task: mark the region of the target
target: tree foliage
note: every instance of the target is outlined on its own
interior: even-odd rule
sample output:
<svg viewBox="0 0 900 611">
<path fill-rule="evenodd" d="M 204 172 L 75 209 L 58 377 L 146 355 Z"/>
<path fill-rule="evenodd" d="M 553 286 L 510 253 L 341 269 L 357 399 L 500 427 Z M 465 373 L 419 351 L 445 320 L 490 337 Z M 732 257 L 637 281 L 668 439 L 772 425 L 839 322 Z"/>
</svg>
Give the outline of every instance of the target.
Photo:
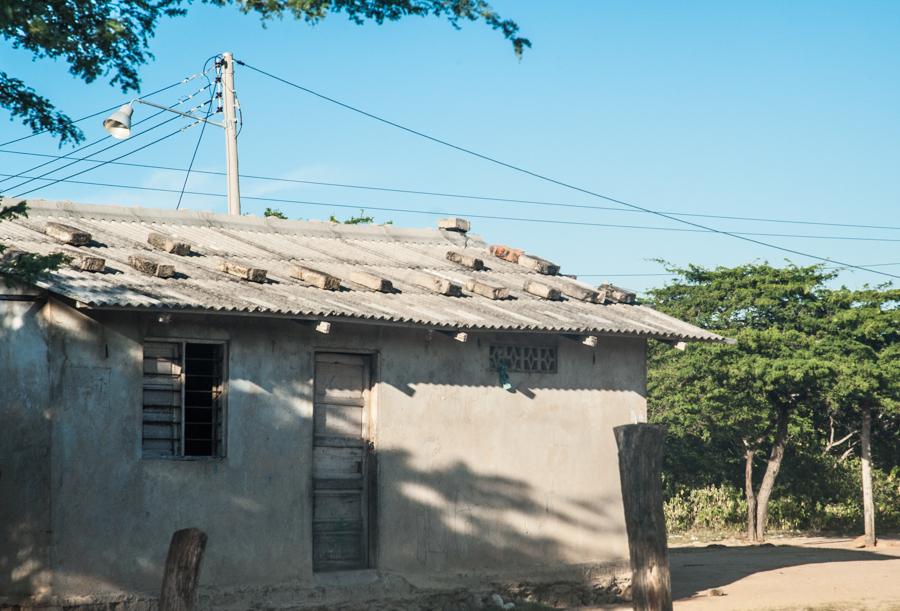
<svg viewBox="0 0 900 611">
<path fill-rule="evenodd" d="M 59 268 L 60 265 L 66 261 L 66 256 L 62 254 L 40 255 L 7 248 L 4 244 L 0 244 L 0 274 L 7 283 L 16 280 L 31 284 L 38 280 L 48 272 Z M 27 216 L 27 206 L 25 202 L 21 201 L 11 206 L 4 206 L 0 197 L 0 221 L 9 220 L 22 216 Z"/>
<path fill-rule="evenodd" d="M 186 14 L 191 0 L 0 0 L 0 35 L 14 47 L 30 51 L 35 58 L 49 58 L 63 60 L 73 75 L 89 83 L 102 76 L 108 76 L 112 85 L 120 87 L 124 92 L 138 90 L 140 85 L 139 68 L 151 58 L 149 44 L 161 19 Z M 371 21 L 379 24 L 412 16 L 445 18 L 457 29 L 463 21 L 482 21 L 510 41 L 517 56 L 532 45 L 528 39 L 521 37 L 516 23 L 497 14 L 486 0 L 276 0 L 202 0 L 209 4 L 220 6 L 237 6 L 243 13 L 256 13 L 263 21 L 287 15 L 314 25 L 331 13 L 343 14 L 359 25 Z M 18 77 L 0 71 L 0 105 L 35 131 L 46 131 L 58 137 L 62 143 L 83 141 L 83 135 L 70 118 Z"/>
<path fill-rule="evenodd" d="M 725 485 L 745 489 L 748 535 L 762 535 L 768 515 L 769 485 L 788 492 L 806 512 L 820 511 L 825 503 L 846 501 L 846 486 L 831 485 L 846 478 L 840 458 L 828 453 L 828 441 L 835 438 L 833 427 L 855 434 L 860 404 L 879 406 L 883 428 L 890 431 L 896 420 L 883 415 L 896 413 L 900 368 L 898 291 L 885 286 L 854 291 L 827 287 L 836 275 L 819 266 L 775 268 L 764 263 L 727 268 L 669 268 L 679 277 L 667 286 L 650 291 L 651 304 L 662 311 L 736 339 L 736 345 L 692 345 L 682 353 L 660 344 L 651 347 L 648 386 L 650 418 L 669 427 L 666 480 L 671 497 L 690 498 L 689 491 Z M 884 467 L 889 471 L 897 462 L 896 440 L 883 433 Z M 762 481 L 754 485 L 754 467 L 766 466 Z M 774 505 L 782 515 L 786 508 L 783 502 Z M 783 463 L 787 472 L 778 478 Z"/>
</svg>

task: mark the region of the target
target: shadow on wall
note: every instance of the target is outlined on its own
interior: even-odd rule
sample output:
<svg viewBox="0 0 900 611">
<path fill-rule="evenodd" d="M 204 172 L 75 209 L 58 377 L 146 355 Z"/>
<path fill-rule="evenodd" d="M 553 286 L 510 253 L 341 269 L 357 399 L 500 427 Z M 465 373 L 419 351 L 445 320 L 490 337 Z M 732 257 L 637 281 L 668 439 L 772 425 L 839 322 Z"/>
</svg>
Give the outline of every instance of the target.
<svg viewBox="0 0 900 611">
<path fill-rule="evenodd" d="M 515 478 L 479 472 L 467 463 L 456 462 L 443 468 L 422 471 L 411 467 L 408 451 L 379 452 L 379 525 L 382 532 L 405 533 L 404 540 L 379 541 L 379 557 L 384 568 L 415 572 L 479 569 L 489 573 L 501 573 L 509 569 L 532 567 L 550 568 L 567 563 L 612 561 L 618 559 L 601 540 L 613 533 L 618 538 L 624 536 L 617 513 L 621 511 L 619 500 L 606 495 L 587 500 L 572 499 L 561 493 L 538 492 L 530 484 Z M 606 558 L 597 550 L 605 549 Z"/>
<path fill-rule="evenodd" d="M 43 411 L 48 405 L 59 428 L 58 410 L 73 418 L 97 407 L 87 395 L 55 405 L 51 399 L 0 410 L 0 431 L 17 431 L 14 444 L 0 444 L 0 496 L 17 495 L 17 486 L 39 475 L 32 500 L 0 510 L 7 518 L 0 522 L 0 608 L 5 596 L 40 594 L 47 586 L 48 558 L 54 558 L 54 588 L 73 593 L 106 593 L 108 599 L 131 594 L 156 596 L 172 531 L 197 526 L 210 536 L 200 586 L 222 589 L 287 584 L 302 587 L 313 586 L 310 484 L 306 475 L 312 455 L 312 421 L 297 403 L 311 403 L 310 389 L 298 381 L 297 368 L 283 364 L 294 359 L 299 342 L 281 326 L 260 324 L 253 334 L 276 339 L 257 340 L 251 356 L 262 358 L 264 343 L 282 361 L 267 378 L 246 374 L 232 379 L 229 406 L 229 456 L 223 461 L 153 461 L 140 458 L 139 404 L 132 415 L 104 431 L 111 436 L 100 446 L 92 428 L 68 427 L 63 442 L 71 462 L 50 456 L 50 419 Z M 503 470 L 483 467 L 483 453 L 502 453 L 502 448 L 477 445 L 460 457 L 423 467 L 406 449 L 388 448 L 378 450 L 376 568 L 406 572 L 436 574 L 476 570 L 488 574 L 503 574 L 526 568 L 554 568 L 564 564 L 619 561 L 626 553 L 618 496 L 578 490 L 561 473 L 559 486 L 537 490 L 519 464 Z M 471 359 L 462 371 L 419 365 L 391 372 L 390 381 L 417 384 L 480 387 L 496 385 L 496 372 L 487 372 L 482 359 Z M 55 367 L 71 368 L 65 361 L 90 352 L 121 366 L 121 346 L 138 339 L 119 337 L 108 326 L 109 337 L 68 328 Z M 578 390 L 591 387 L 586 374 L 603 364 L 588 359 L 577 377 L 540 377 L 534 389 Z M 46 492 L 57 488 L 78 492 L 66 508 L 67 496 L 56 496 L 52 520 Z M 451 358 L 465 357 L 467 347 L 454 342 L 445 347 L 421 349 L 447 351 Z M 641 388 L 624 379 L 609 384 L 610 390 L 640 393 Z M 108 396 L 106 409 L 113 413 L 129 412 Z M 15 458 L 26 445 L 33 460 Z M 498 409 L 487 394 L 481 409 Z M 372 346 L 383 340 L 378 332 L 365 340 Z M 99 368 L 83 367 L 83 376 L 93 376 Z M 12 337 L 9 346 L 34 340 Z M 77 378 L 77 384 L 89 387 L 92 380 Z M 7 354 L 0 363 L 5 368 L 14 356 Z M 621 542 L 611 551 L 607 538 Z M 412 341 L 421 344 L 420 334 L 410 333 Z M 232 442 L 239 432 L 243 448 Z"/>
<path fill-rule="evenodd" d="M 49 582 L 48 563 L 48 547 L 50 524 L 49 506 L 45 501 L 49 485 L 50 422 L 45 413 L 49 392 L 46 382 L 47 356 L 43 331 L 36 320 L 42 305 L 38 302 L 0 301 L 0 604 L 4 595 L 26 592 L 45 592 Z"/>
<path fill-rule="evenodd" d="M 404 450 L 378 453 L 379 531 L 392 537 L 378 537 L 376 568 L 418 574 L 479 570 L 488 575 L 515 574 L 516 569 L 551 569 L 592 558 L 599 563 L 615 560 L 590 555 L 598 549 L 597 539 L 609 535 L 622 535 L 618 520 L 609 514 L 620 507 L 607 497 L 584 500 L 538 496 L 530 485 L 519 479 L 482 473 L 463 462 L 425 471 L 414 468 Z M 100 600 L 115 600 L 123 595 L 157 596 L 169 540 L 173 531 L 192 525 L 209 534 L 200 587 L 225 589 L 241 586 L 288 585 L 296 587 L 312 587 L 310 568 L 312 551 L 309 539 L 296 540 L 291 533 L 308 528 L 311 509 L 291 507 L 289 512 L 299 524 L 287 524 L 284 503 L 261 500 L 255 489 L 261 482 L 236 475 L 219 479 L 217 495 L 174 508 L 160 507 L 147 508 L 155 516 L 150 521 L 142 510 L 112 520 L 95 514 L 96 532 L 58 533 L 69 545 L 86 551 L 82 558 L 65 557 L 65 566 L 56 569 L 71 594 L 100 594 Z M 29 533 L 42 533 L 48 519 L 37 502 L 3 524 L 0 546 L 0 608 L 20 595 L 40 594 L 49 584 L 47 558 L 59 556 L 55 549 L 42 548 Z M 174 464 L 167 485 L 189 491 L 196 484 L 190 473 Z M 79 476 L 88 488 L 103 488 L 105 473 L 100 470 Z M 294 568 L 282 576 L 274 566 Z M 215 514 L 222 508 L 230 508 L 225 516 Z"/>
</svg>

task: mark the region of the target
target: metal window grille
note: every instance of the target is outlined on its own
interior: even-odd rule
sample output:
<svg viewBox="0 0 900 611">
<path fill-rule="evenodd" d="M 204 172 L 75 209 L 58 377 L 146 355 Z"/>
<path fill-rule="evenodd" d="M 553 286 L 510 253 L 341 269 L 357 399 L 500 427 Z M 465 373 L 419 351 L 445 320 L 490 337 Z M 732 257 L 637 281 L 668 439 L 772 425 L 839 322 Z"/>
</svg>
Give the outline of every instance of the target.
<svg viewBox="0 0 900 611">
<path fill-rule="evenodd" d="M 509 345 L 491 345 L 489 351 L 489 368 L 493 371 L 499 370 L 501 365 L 505 364 L 506 370 L 510 372 L 541 373 L 556 373 L 558 369 L 558 356 L 557 347 Z"/>
<path fill-rule="evenodd" d="M 224 455 L 223 385 L 224 381 L 224 345 L 220 343 L 180 342 L 167 342 L 151 341 L 144 344 L 142 453 L 146 457 L 218 457 Z"/>
</svg>

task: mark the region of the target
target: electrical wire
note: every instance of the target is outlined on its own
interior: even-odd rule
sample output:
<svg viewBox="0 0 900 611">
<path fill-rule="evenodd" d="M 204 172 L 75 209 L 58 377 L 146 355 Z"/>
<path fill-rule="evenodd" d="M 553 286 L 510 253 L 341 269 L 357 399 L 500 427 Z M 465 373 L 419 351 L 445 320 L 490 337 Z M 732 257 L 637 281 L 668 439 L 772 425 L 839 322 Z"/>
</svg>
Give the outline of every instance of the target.
<svg viewBox="0 0 900 611">
<path fill-rule="evenodd" d="M 294 204 L 352 209 L 427 215 L 432 216 L 460 216 L 490 220 L 495 220 L 589 227 L 679 232 L 684 233 L 708 233 L 704 230 L 696 229 L 586 222 L 582 221 L 568 221 L 555 219 L 485 215 L 456 211 L 430 211 L 415 209 L 374 206 L 363 203 L 342 204 L 338 203 L 257 196 L 242 194 L 242 199 L 269 203 Z M 59 180 L 67 183 L 132 190 L 182 194 L 222 198 L 225 194 L 211 192 L 193 191 L 159 187 L 149 187 L 108 182 Z M 799 234 L 783 234 L 740 232 L 739 235 L 747 235 L 771 237 L 782 237 L 806 239 L 822 239 L 900 243 L 900 238 L 872 238 L 849 236 L 826 236 Z M 53 180 L 42 177 L 41 180 Z"/>
<path fill-rule="evenodd" d="M 118 184 L 90 181 L 70 180 L 66 179 L 54 181 L 54 179 L 42 178 L 41 180 L 83 185 L 140 190 L 145 191 L 173 193 L 183 193 L 178 189 Z M 268 202 L 273 201 L 279 203 L 299 203 L 309 205 L 316 205 L 342 207 L 354 209 L 359 209 L 359 204 L 350 204 L 346 205 L 295 200 L 286 200 L 262 197 L 246 196 L 245 194 L 244 199 Z M 618 273 L 616 274 L 570 274 L 578 278 L 601 277 L 671 277 L 677 274 L 665 273 Z M 442 216 L 455 213 L 368 207 L 364 209 L 384 211 L 406 212 Z M 190 191 L 184 190 L 184 194 L 223 198 L 225 194 L 197 191 Z M 866 264 L 860 267 L 868 268 L 900 265 L 900 261 L 880 263 Z M 825 269 L 847 269 L 841 266 L 825 266 Z M 504 220 L 531 220 L 518 218 L 500 217 Z M 640 227 L 646 229 L 666 230 L 669 228 L 647 227 Z"/>
<path fill-rule="evenodd" d="M 110 163 L 131 155 L 156 144 L 187 130 L 201 122 L 199 120 L 190 124 L 142 146 L 112 159 L 103 161 L 98 165 L 93 167 L 87 168 L 63 178 L 54 179 L 49 183 L 45 185 L 41 185 L 15 196 L 16 198 L 20 198 L 43 188 L 51 186 L 93 170 L 100 168 Z M 158 125 L 166 124 L 167 121 Z"/>
<path fill-rule="evenodd" d="M 89 157 L 81 158 L 59 167 L 48 171 L 36 177 L 30 178 L 7 189 L 12 191 L 28 184 L 37 179 L 43 178 L 83 161 L 94 162 L 98 162 L 98 160 L 94 160 Z M 139 132 L 135 137 L 139 137 L 173 121 L 178 120 L 181 116 L 177 115 Z M 99 154 L 129 142 L 129 140 L 120 140 L 92 154 L 91 156 Z M 191 112 L 202 108 L 203 103 L 187 111 Z M 155 117 L 165 112 L 163 109 L 152 115 Z"/>
<path fill-rule="evenodd" d="M 51 164 L 60 159 L 54 159 L 21 171 L 17 174 L 7 178 L 0 180 L 0 184 L 17 177 L 22 177 L 26 174 Z M 70 154 L 84 151 L 84 150 L 111 139 L 112 135 L 107 135 L 70 151 Z M 175 103 L 169 106 L 168 109 L 173 109 L 192 99 L 212 85 L 208 85 L 187 96 L 182 97 Z M 137 121 L 132 125 L 135 127 L 153 119 L 167 111 L 160 110 L 143 119 Z M 46 175 L 73 165 L 70 163 L 50 171 L 42 176 Z M 26 183 L 21 183 L 9 189 L 14 189 L 19 187 Z M 111 147 L 97 152 L 102 152 Z M 91 153 L 93 155 L 98 153 Z"/>
<path fill-rule="evenodd" d="M 197 73 L 184 78 L 179 81 L 146 94 L 140 97 L 148 98 L 183 84 L 200 77 L 203 73 Z M 85 120 L 99 116 L 117 109 L 121 105 L 115 105 L 91 114 L 83 116 L 72 121 L 72 123 L 78 123 Z M 48 129 L 43 129 L 25 136 L 15 139 L 0 143 L 0 147 L 26 140 L 49 131 Z"/>
<path fill-rule="evenodd" d="M 796 255 L 866 271 L 877 274 L 900 279 L 900 275 L 864 268 L 860 266 L 774 244 L 732 232 L 722 230 L 684 219 L 592 191 L 524 168 L 449 142 L 387 119 L 340 101 L 239 60 L 235 59 L 236 63 L 265 76 L 364 116 L 422 138 L 494 164 L 546 182 L 627 207 L 700 229 Z"/>
<path fill-rule="evenodd" d="M 484 195 L 449 193 L 367 185 L 349 184 L 248 174 L 240 173 L 240 179 L 246 179 L 352 189 L 460 199 L 518 203 L 543 206 L 631 213 L 638 213 L 641 211 L 624 208 L 575 204 L 547 201 L 510 198 Z M 743 221 L 835 227 L 861 229 L 900 230 L 900 226 L 858 224 L 771 218 L 719 215 L 685 212 L 666 212 L 674 216 L 697 217 Z M 122 162 L 114 165 L 184 173 L 186 169 L 169 166 L 128 162 Z M 72 159 L 72 157 L 0 149 L 0 154 L 8 154 L 59 159 Z M 226 172 L 194 169 L 192 173 L 216 176 L 226 176 Z"/>
<path fill-rule="evenodd" d="M 180 209 L 180 207 L 187 184 L 190 176 L 191 170 L 195 161 L 199 147 L 202 141 L 206 126 L 213 107 L 213 103 L 215 99 L 215 89 L 213 89 L 208 103 L 207 104 L 206 114 L 201 127 L 200 133 L 193 151 L 189 165 L 186 171 L 176 206 L 176 210 Z"/>
<path fill-rule="evenodd" d="M 570 274 L 579 278 L 602 277 L 673 277 L 679 275 L 674 273 L 617 273 L 615 274 Z M 900 265 L 900 262 L 889 262 L 885 263 L 866 264 L 862 267 L 874 267 L 893 266 Z M 823 266 L 823 269 L 832 269 L 837 270 L 846 269 L 839 266 Z"/>
</svg>

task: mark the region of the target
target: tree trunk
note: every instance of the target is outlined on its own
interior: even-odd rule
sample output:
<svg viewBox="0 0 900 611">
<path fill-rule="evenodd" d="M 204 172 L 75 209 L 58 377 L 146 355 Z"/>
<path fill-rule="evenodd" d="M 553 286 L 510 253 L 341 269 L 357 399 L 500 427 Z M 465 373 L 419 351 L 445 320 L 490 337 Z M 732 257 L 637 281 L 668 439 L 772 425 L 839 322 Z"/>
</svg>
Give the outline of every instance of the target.
<svg viewBox="0 0 900 611">
<path fill-rule="evenodd" d="M 756 522 L 756 515 L 757 507 L 756 496 L 753 485 L 753 461 L 757 450 L 748 448 L 745 453 L 745 495 L 747 502 L 747 533 L 748 541 L 757 543 Z"/>
<path fill-rule="evenodd" d="M 207 540 L 207 535 L 195 527 L 176 531 L 172 537 L 164 570 L 164 574 L 159 604 L 160 611 L 191 611 L 194 605 L 201 563 Z"/>
<path fill-rule="evenodd" d="M 782 463 L 787 440 L 789 413 L 789 409 L 779 409 L 777 419 L 775 439 L 769 457 L 764 475 L 757 494 L 756 541 L 761 543 L 765 538 L 765 532 L 767 524 L 769 502 L 779 470 Z"/>
<path fill-rule="evenodd" d="M 875 518 L 871 466 L 871 407 L 865 403 L 862 407 L 862 425 L 860 437 L 861 445 L 861 472 L 864 518 L 865 543 L 868 548 L 876 545 L 875 526 Z"/>
<path fill-rule="evenodd" d="M 615 427 L 614 432 L 617 443 L 621 486 L 632 573 L 632 602 L 634 611 L 672 611 L 672 603 L 666 529 L 663 507 L 661 477 L 665 429 L 658 425 L 642 423 Z"/>
</svg>

